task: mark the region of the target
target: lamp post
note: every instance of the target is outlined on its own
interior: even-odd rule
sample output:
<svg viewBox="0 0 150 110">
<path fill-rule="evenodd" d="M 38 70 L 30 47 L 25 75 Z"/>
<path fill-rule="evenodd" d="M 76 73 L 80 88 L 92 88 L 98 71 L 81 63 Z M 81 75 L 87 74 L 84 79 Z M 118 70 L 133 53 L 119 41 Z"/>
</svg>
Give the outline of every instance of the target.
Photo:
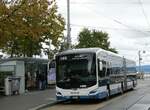
<svg viewBox="0 0 150 110">
<path fill-rule="evenodd" d="M 127 73 L 126 60 L 123 55 L 123 65 L 124 77 L 125 91 L 127 88 Z"/>
<path fill-rule="evenodd" d="M 138 51 L 138 55 L 139 59 L 138 57 L 139 61 L 139 69 L 138 67 L 139 71 L 139 75 L 140 73 L 142 76 L 141 66 L 142 57 L 141 56 L 141 50 Z M 145 53 L 145 51 L 142 51 L 142 53 Z"/>
<path fill-rule="evenodd" d="M 141 52 L 139 49 L 138 54 L 139 59 L 138 57 L 139 61 L 139 69 L 138 67 L 139 71 L 137 72 L 141 73 L 141 60 L 142 60 L 140 52 Z"/>
<path fill-rule="evenodd" d="M 70 0 L 67 0 L 67 48 L 70 49 L 71 47 L 71 34 L 70 21 Z"/>
</svg>

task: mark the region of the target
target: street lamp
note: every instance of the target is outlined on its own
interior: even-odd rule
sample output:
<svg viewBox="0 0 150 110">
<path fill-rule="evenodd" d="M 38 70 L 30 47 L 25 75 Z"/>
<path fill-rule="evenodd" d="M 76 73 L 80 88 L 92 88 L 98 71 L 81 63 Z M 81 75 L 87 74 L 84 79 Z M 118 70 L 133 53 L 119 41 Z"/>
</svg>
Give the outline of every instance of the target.
<svg viewBox="0 0 150 110">
<path fill-rule="evenodd" d="M 141 67 L 141 60 L 142 62 L 141 52 L 145 54 L 147 52 L 139 50 L 138 52 L 139 62 L 139 74 L 142 74 Z"/>
<path fill-rule="evenodd" d="M 70 0 L 67 0 L 67 46 L 69 50 L 71 47 L 71 34 L 70 21 Z"/>
<path fill-rule="evenodd" d="M 124 74 L 124 79 L 125 89 L 127 89 L 127 71 L 126 64 L 126 60 L 123 55 L 123 69 L 125 76 Z"/>
</svg>

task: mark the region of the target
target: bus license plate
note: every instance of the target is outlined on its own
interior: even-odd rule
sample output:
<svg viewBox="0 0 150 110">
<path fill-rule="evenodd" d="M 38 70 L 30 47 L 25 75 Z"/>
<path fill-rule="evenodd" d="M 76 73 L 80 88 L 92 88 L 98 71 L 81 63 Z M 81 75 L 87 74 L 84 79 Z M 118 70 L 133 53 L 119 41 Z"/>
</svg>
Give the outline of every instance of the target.
<svg viewBox="0 0 150 110">
<path fill-rule="evenodd" d="M 79 97 L 77 96 L 72 96 L 72 99 L 79 99 Z"/>
</svg>

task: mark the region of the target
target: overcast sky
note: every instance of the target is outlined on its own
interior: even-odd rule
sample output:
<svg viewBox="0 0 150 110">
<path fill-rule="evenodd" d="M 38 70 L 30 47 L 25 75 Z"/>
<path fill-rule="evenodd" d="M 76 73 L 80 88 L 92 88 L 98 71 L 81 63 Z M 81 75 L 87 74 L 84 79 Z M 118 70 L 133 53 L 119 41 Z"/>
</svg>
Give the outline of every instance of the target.
<svg viewBox="0 0 150 110">
<path fill-rule="evenodd" d="M 70 0 L 70 5 L 71 27 L 71 33 L 72 43 L 77 43 L 77 37 L 79 33 L 83 27 L 89 27 L 87 28 L 92 29 L 94 28 L 98 30 L 106 31 L 109 35 L 111 46 L 117 49 L 121 55 L 134 60 L 138 63 L 138 51 L 140 50 L 144 50 L 147 52 L 144 54 L 141 52 L 143 59 L 142 64 L 150 64 L 150 31 L 150 19 L 150 0 Z M 58 9 L 59 13 L 61 13 L 66 19 L 67 14 L 66 9 L 67 11 L 67 0 L 57 0 Z"/>
</svg>

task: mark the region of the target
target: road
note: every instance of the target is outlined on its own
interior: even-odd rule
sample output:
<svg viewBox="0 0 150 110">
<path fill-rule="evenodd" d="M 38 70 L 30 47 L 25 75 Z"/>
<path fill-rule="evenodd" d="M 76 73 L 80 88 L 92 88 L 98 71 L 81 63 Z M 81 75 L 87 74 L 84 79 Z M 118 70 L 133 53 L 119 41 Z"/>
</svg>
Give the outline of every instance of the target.
<svg viewBox="0 0 150 110">
<path fill-rule="evenodd" d="M 111 99 L 100 102 L 88 103 L 65 103 L 57 104 L 53 106 L 43 109 L 44 110 L 148 110 L 148 109 L 150 106 L 150 79 L 144 79 L 146 80 L 142 80 L 138 81 L 138 86 L 134 89 L 136 90 L 130 91 L 129 92 L 122 94 L 124 95 L 119 95 L 112 98 Z"/>
</svg>

